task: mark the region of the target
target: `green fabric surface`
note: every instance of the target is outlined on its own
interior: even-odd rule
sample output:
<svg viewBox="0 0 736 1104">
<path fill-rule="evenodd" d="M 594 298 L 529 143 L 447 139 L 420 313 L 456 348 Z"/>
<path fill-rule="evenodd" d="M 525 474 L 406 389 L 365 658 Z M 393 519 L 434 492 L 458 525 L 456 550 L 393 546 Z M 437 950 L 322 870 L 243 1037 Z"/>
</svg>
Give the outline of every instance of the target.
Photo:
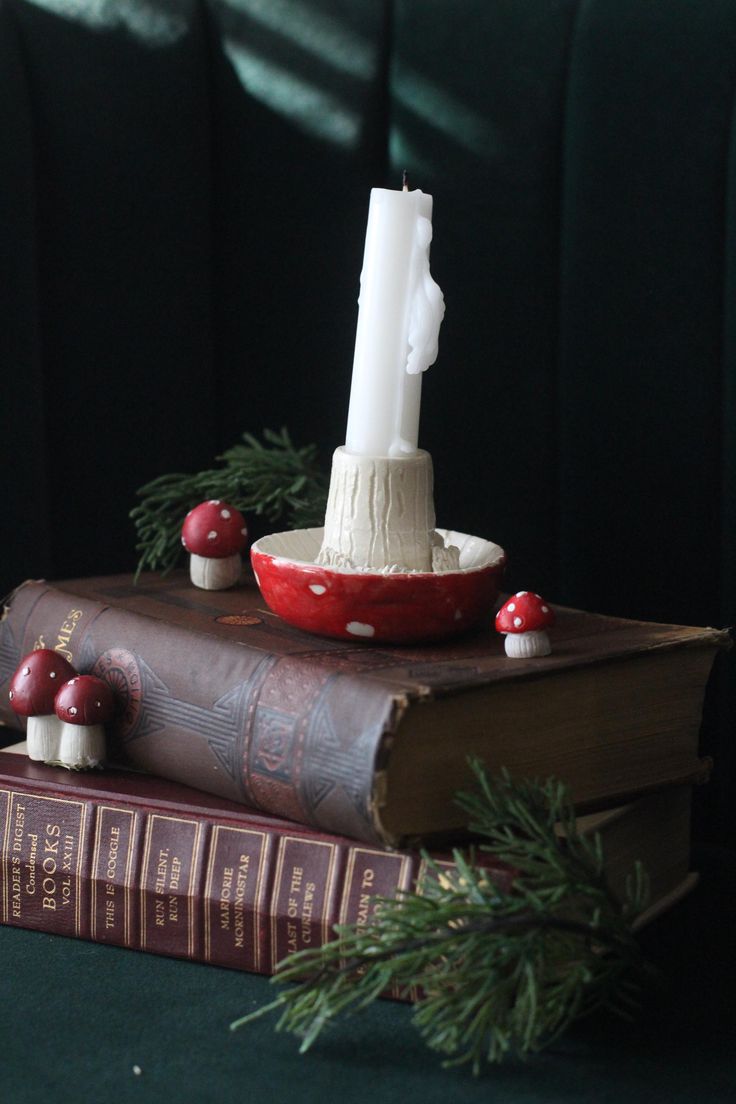
<svg viewBox="0 0 736 1104">
<path fill-rule="evenodd" d="M 496 1104 L 568 1104 L 573 1101 L 619 1104 L 623 1101 L 731 1103 L 736 1080 L 733 923 L 736 919 L 733 872 L 723 866 L 723 857 L 713 853 L 708 860 L 712 871 L 693 895 L 646 931 L 644 941 L 652 961 L 662 970 L 660 980 L 649 993 L 645 1012 L 634 1025 L 602 1015 L 580 1024 L 549 1051 L 533 1059 L 485 1070 L 476 1081 L 467 1070 L 444 1071 L 410 1026 L 408 1007 L 387 1001 L 335 1027 L 307 1056 L 299 1056 L 294 1038 L 273 1032 L 273 1021 L 263 1020 L 233 1035 L 227 1029 L 231 1019 L 268 1001 L 272 989 L 264 978 L 11 928 L 0 928 L 0 970 L 6 1013 L 2 1052 L 1 1100 L 10 1102 L 133 1101 L 176 1100 L 184 1104 L 211 1101 L 269 1101 L 273 1104 L 395 1101 L 462 1104 L 491 1099 Z"/>
</svg>

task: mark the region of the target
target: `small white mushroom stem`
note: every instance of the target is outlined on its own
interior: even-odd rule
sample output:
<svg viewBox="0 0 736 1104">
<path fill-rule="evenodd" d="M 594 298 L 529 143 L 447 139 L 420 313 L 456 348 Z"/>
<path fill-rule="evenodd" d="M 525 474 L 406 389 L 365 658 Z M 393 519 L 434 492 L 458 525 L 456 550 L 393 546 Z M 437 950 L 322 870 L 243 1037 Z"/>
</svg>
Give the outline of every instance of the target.
<svg viewBox="0 0 736 1104">
<path fill-rule="evenodd" d="M 238 582 L 242 571 L 242 558 L 239 552 L 230 556 L 218 558 L 201 556 L 192 553 L 190 557 L 190 577 L 193 584 L 199 588 L 207 590 L 217 590 L 229 588 Z"/>
<path fill-rule="evenodd" d="M 55 714 L 29 716 L 26 729 L 27 754 L 31 760 L 47 763 L 57 759 L 61 722 Z"/>
<path fill-rule="evenodd" d="M 101 724 L 91 725 L 79 725 L 61 722 L 61 729 L 58 754 L 56 761 L 71 769 L 83 769 L 97 766 L 103 762 L 105 757 L 105 735 L 104 728 Z"/>
<path fill-rule="evenodd" d="M 507 656 L 511 658 L 525 658 L 545 656 L 551 654 L 551 647 L 549 637 L 545 629 L 527 632 L 507 633 L 505 640 L 505 651 Z"/>
</svg>

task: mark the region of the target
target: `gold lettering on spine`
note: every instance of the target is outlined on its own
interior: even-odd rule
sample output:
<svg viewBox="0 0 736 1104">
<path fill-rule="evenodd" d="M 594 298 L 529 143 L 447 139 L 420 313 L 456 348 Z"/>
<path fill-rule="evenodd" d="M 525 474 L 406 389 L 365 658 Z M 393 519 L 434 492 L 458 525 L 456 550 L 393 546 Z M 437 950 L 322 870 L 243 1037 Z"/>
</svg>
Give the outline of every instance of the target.
<svg viewBox="0 0 736 1104">
<path fill-rule="evenodd" d="M 119 922 L 120 912 L 122 908 L 123 945 L 131 946 L 132 874 L 136 837 L 136 814 L 131 810 L 98 805 L 92 861 L 91 900 L 91 938 L 96 939 L 115 929 Z M 100 928 L 100 906 L 101 902 L 104 906 L 104 920 Z M 123 850 L 123 838 L 127 838 L 127 851 Z M 126 817 L 129 822 L 125 828 Z"/>
<path fill-rule="evenodd" d="M 288 879 L 288 892 L 285 904 L 285 929 L 287 953 L 323 943 L 329 939 L 332 920 L 329 908 L 336 874 L 338 858 L 338 846 L 329 842 L 285 836 L 280 840 L 274 883 L 273 899 L 274 905 L 271 916 L 271 969 L 273 970 L 280 956 L 278 948 L 278 930 L 279 910 L 277 905 L 284 881 L 285 872 Z M 308 878 L 303 860 L 287 862 L 287 854 L 293 846 L 298 854 L 305 848 L 327 849 L 327 865 L 323 886 L 321 878 L 316 882 Z M 318 891 L 321 891 L 320 941 L 313 940 L 313 919 Z"/>
<path fill-rule="evenodd" d="M 7 868 L 8 846 L 10 827 L 10 817 L 11 795 L 9 790 L 0 790 L 0 815 L 2 811 L 4 801 L 4 816 L 0 817 L 3 824 L 3 835 L 0 841 L 0 857 L 1 861 L 0 870 L 0 878 L 2 882 L 2 922 L 7 924 L 7 893 L 8 873 Z"/>
<path fill-rule="evenodd" d="M 395 890 L 409 889 L 411 861 L 405 856 L 368 848 L 352 847 L 349 853 L 339 914 L 339 923 L 344 924 L 354 924 L 361 927 L 367 924 L 374 911 L 372 899 L 374 895 L 388 896 L 387 887 L 376 888 L 376 867 L 379 863 L 383 868 L 389 863 L 397 865 L 397 872 Z M 352 898 L 356 884 L 356 867 L 360 872 L 357 887 L 357 899 Z"/>
<path fill-rule="evenodd" d="M 25 806 L 17 802 L 14 811 L 14 815 L 8 826 L 7 833 L 8 847 L 11 853 L 11 860 L 9 876 L 10 890 L 10 914 L 13 919 L 21 920 L 22 888 L 21 890 L 22 876 L 21 855 L 19 854 L 23 849 L 24 840 Z"/>
<path fill-rule="evenodd" d="M 21 920 L 22 916 L 22 853 L 24 848 L 25 836 L 24 828 L 25 824 L 26 806 L 19 801 L 14 803 L 14 814 L 11 819 L 7 834 L 9 849 L 11 853 L 10 880 L 10 915 L 12 919 Z"/>
<path fill-rule="evenodd" d="M 240 854 L 235 879 L 233 902 L 233 918 L 235 945 L 236 949 L 243 949 L 245 936 L 245 896 L 247 888 L 250 866 L 250 856 L 246 854 Z"/>
<path fill-rule="evenodd" d="M 145 949 L 150 944 L 147 911 L 149 893 L 153 898 L 153 926 L 164 930 L 170 925 L 178 925 L 180 921 L 180 896 L 186 896 L 187 935 L 187 948 L 190 958 L 195 956 L 195 914 L 194 889 L 198 872 L 199 846 L 202 830 L 202 823 L 189 819 L 152 814 L 148 818 L 145 835 L 140 896 L 141 926 L 141 948 Z M 177 841 L 176 851 L 172 843 L 166 846 L 159 841 L 154 849 L 154 840 L 164 824 L 180 824 L 194 829 L 190 848 L 185 849 L 188 854 L 182 853 Z M 183 868 L 188 865 L 189 873 L 185 894 L 180 893 Z"/>
<path fill-rule="evenodd" d="M 79 622 L 83 615 L 83 611 L 75 608 L 71 609 L 62 623 L 57 634 L 57 638 L 54 649 L 70 662 L 74 661 L 72 653 L 69 649 L 69 645 L 72 636 Z"/>
<path fill-rule="evenodd" d="M 349 850 L 339 913 L 339 923 L 360 928 L 366 926 L 375 916 L 379 907 L 376 901 L 377 896 L 390 896 L 397 891 L 411 888 L 411 860 L 406 856 L 355 846 Z M 399 996 L 399 989 L 392 990 L 394 996 Z"/>
<path fill-rule="evenodd" d="M 44 876 L 42 882 L 42 908 L 53 911 L 57 910 L 57 881 L 55 877 L 58 869 L 57 861 L 60 830 L 59 824 L 47 824 L 43 850 L 42 871 Z"/>
<path fill-rule="evenodd" d="M 7 794 L 7 811 L 5 821 L 4 865 L 6 872 L 3 881 L 3 923 L 17 922 L 32 927 L 46 927 L 40 920 L 44 913 L 54 913 L 59 916 L 69 912 L 71 923 L 61 920 L 51 928 L 68 935 L 70 927 L 78 937 L 81 933 L 81 905 L 80 894 L 82 850 L 87 812 L 87 805 L 83 802 L 24 792 L 0 791 Z"/>
<path fill-rule="evenodd" d="M 226 826 L 214 825 L 209 850 L 205 885 L 204 934 L 206 961 L 218 960 L 213 944 L 213 915 L 216 934 L 228 933 L 232 941 L 231 946 L 236 950 L 245 951 L 246 905 L 246 892 L 254 876 L 256 880 L 254 900 L 257 908 L 266 864 L 266 833 Z M 258 925 L 254 922 L 252 934 L 252 960 L 257 970 L 260 966 Z M 257 848 L 258 860 L 255 875 L 252 869 L 254 864 L 253 843 Z M 228 861 L 222 861 L 225 854 Z"/>
<path fill-rule="evenodd" d="M 33 833 L 29 832 L 28 836 L 30 843 L 30 849 L 28 859 L 26 884 L 24 888 L 27 896 L 31 897 L 35 895 L 37 882 L 36 875 L 36 871 L 38 863 L 39 839 L 38 833 Z"/>
</svg>

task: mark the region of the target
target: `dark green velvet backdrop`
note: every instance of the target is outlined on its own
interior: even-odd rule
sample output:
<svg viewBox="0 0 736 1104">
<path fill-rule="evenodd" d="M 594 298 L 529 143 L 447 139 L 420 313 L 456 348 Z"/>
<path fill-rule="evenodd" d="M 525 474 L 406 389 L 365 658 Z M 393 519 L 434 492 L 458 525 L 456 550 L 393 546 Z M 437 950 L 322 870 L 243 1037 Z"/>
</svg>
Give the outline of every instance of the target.
<svg viewBox="0 0 736 1104">
<path fill-rule="evenodd" d="M 735 0 L 362 0 L 134 0 L 108 5 L 76 0 L 0 0 L 0 359 L 3 375 L 3 587 L 29 575 L 53 577 L 127 569 L 134 564 L 133 533 L 126 519 L 137 486 L 160 472 L 201 468 L 243 431 L 287 424 L 298 441 L 318 441 L 325 458 L 344 439 L 368 188 L 399 182 L 402 167 L 435 199 L 433 269 L 448 301 L 439 361 L 425 380 L 420 441 L 435 457 L 439 522 L 494 538 L 510 552 L 510 586 L 534 587 L 555 600 L 642 618 L 725 625 L 734 619 L 736 535 L 736 146 L 732 120 L 736 70 Z M 733 681 L 725 670 L 710 699 L 705 748 L 719 756 L 702 831 L 731 831 Z"/>
</svg>

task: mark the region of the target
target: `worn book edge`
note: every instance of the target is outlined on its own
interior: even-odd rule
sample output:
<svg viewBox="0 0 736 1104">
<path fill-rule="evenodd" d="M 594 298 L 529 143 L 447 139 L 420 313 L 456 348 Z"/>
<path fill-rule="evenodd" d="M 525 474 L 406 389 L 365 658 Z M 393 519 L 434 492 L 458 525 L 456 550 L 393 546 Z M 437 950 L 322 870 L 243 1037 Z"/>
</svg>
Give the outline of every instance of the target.
<svg viewBox="0 0 736 1104">
<path fill-rule="evenodd" d="M 430 700 L 453 699 L 467 691 L 488 686 L 499 687 L 521 679 L 529 681 L 552 679 L 558 671 L 578 671 L 598 663 L 610 663 L 651 653 L 675 649 L 705 648 L 709 650 L 732 645 L 728 633 L 722 630 L 631 621 L 557 607 L 562 619 L 566 616 L 585 618 L 586 640 L 607 639 L 602 654 L 595 654 L 579 644 L 573 655 L 552 657 L 543 664 L 506 661 L 474 684 L 459 678 L 454 685 L 430 685 L 415 678 L 406 686 L 406 677 L 402 674 L 403 688 L 396 687 L 399 676 L 384 670 L 357 670 L 353 677 L 364 685 L 380 685 L 385 695 L 385 710 L 382 730 L 376 739 L 373 751 L 373 772 L 364 791 L 365 810 L 375 838 L 394 844 L 412 841 L 412 833 L 392 833 L 383 822 L 381 812 L 387 801 L 386 771 L 398 730 L 414 703 L 420 708 Z M 121 604 L 105 603 L 101 593 L 104 587 L 128 577 L 111 577 L 50 585 L 42 581 L 32 608 L 49 592 L 74 597 L 76 586 L 87 585 L 83 597 L 96 603 L 101 612 L 111 608 L 148 622 L 167 625 L 167 618 L 129 608 L 121 598 Z M 310 650 L 304 654 L 299 650 L 307 636 L 301 633 L 297 652 L 289 654 L 290 663 L 312 662 L 316 659 L 329 663 L 331 655 L 340 655 L 341 650 L 331 642 L 329 648 L 318 640 L 309 640 Z M 217 643 L 222 639 L 221 633 L 210 633 L 200 625 L 178 624 L 171 627 Z M 629 798 L 636 789 L 611 792 L 605 799 L 608 804 Z M 677 771 L 661 781 L 667 784 L 689 778 L 681 762 Z M 232 637 L 225 642 L 229 648 L 240 643 L 258 648 L 246 633 L 244 640 Z M 326 831 L 346 831 L 342 825 L 319 822 Z M 28 580 L 14 591 L 11 600 L 32 583 L 39 581 Z M 611 626 L 625 626 L 621 637 L 610 631 Z M 239 603 L 249 592 L 245 590 L 234 600 Z M 432 656 L 429 652 L 426 667 L 433 667 Z M 616 647 L 609 646 L 611 637 L 616 639 Z M 629 633 L 628 643 L 621 641 Z"/>
</svg>

